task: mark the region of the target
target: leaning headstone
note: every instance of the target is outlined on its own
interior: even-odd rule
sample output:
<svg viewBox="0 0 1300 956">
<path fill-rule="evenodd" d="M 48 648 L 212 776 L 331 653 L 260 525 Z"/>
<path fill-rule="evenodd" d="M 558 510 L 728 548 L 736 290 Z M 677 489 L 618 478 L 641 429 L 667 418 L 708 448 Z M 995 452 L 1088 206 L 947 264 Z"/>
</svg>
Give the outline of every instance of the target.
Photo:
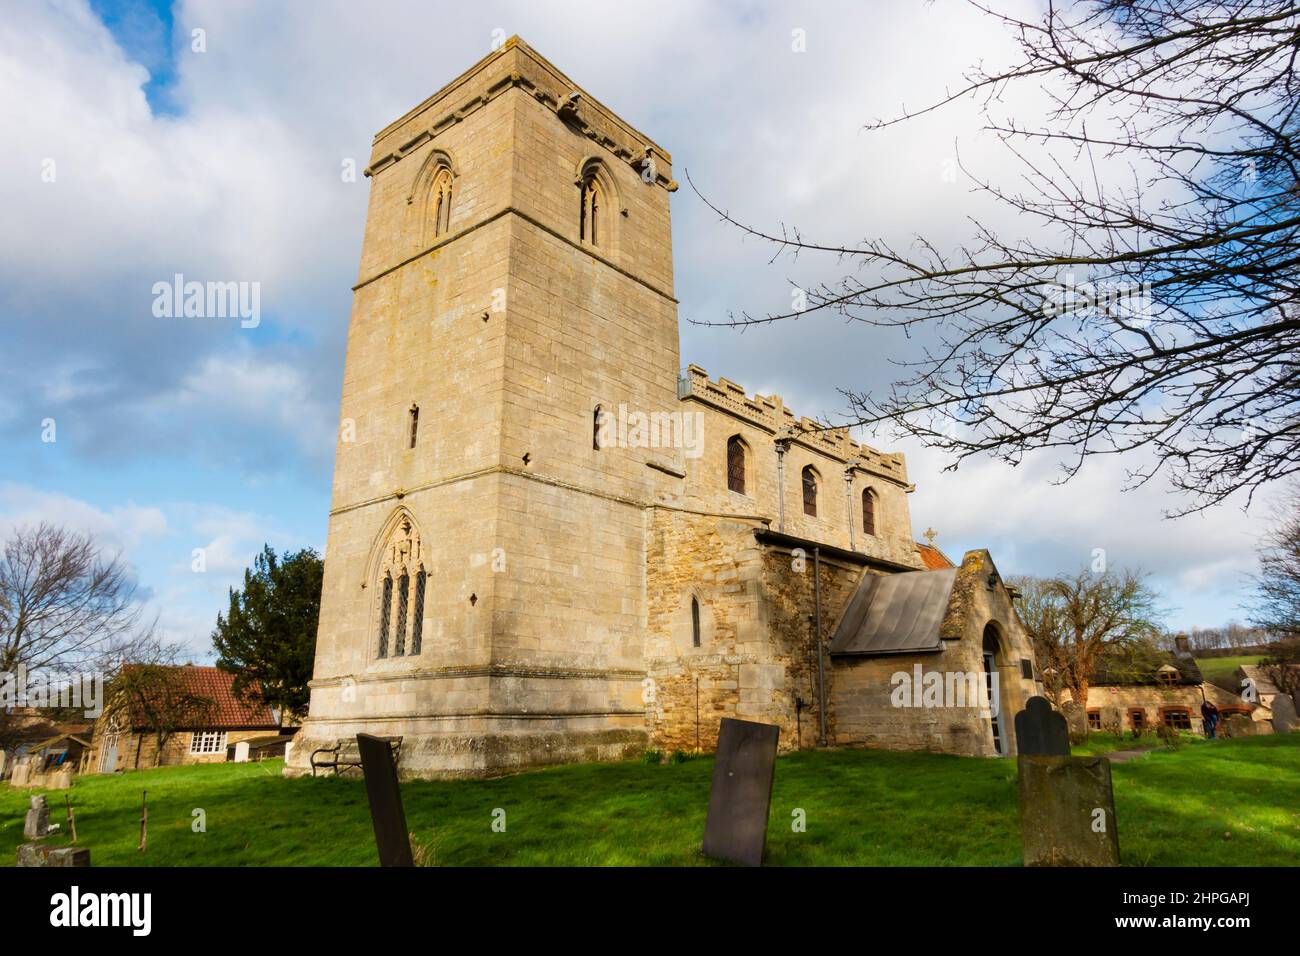
<svg viewBox="0 0 1300 956">
<path fill-rule="evenodd" d="M 43 838 L 49 833 L 49 813 L 45 797 L 41 795 L 31 797 L 30 809 L 26 813 L 24 828 L 24 838 L 31 840 Z"/>
<path fill-rule="evenodd" d="M 1110 760 L 1102 756 L 1087 757 L 1022 755 L 1018 758 L 1023 854 L 1025 866 L 1119 866 L 1119 845 L 1115 820 Z"/>
<path fill-rule="evenodd" d="M 1295 705 L 1291 697 L 1283 693 L 1277 693 L 1269 706 L 1273 714 L 1272 723 L 1275 733 L 1288 733 L 1300 727 L 1300 722 L 1297 718 L 1297 713 Z"/>
<path fill-rule="evenodd" d="M 723 717 L 720 727 L 702 850 L 707 857 L 756 866 L 761 865 L 765 847 L 779 733 L 779 726 Z"/>
<path fill-rule="evenodd" d="M 1046 697 L 1034 696 L 1027 701 L 1026 709 L 1015 715 L 1014 722 L 1018 754 L 1027 755 L 1067 756 L 1071 753 L 1066 717 L 1054 710 Z"/>
<path fill-rule="evenodd" d="M 90 867 L 90 850 L 84 847 L 58 846 L 40 843 L 27 843 L 18 846 L 16 865 L 20 867 Z"/>
<path fill-rule="evenodd" d="M 387 738 L 359 733 L 357 738 L 381 867 L 410 867 L 414 865 L 391 745 Z"/>
</svg>

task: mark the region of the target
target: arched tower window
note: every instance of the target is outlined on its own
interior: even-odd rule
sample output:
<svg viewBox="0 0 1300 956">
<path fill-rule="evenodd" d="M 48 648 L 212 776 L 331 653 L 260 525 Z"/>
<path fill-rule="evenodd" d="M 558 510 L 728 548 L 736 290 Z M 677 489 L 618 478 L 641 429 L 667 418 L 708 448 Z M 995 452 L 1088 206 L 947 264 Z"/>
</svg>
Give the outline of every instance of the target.
<svg viewBox="0 0 1300 956">
<path fill-rule="evenodd" d="M 864 489 L 862 493 L 862 526 L 865 534 L 874 536 L 876 532 L 876 503 L 875 496 L 871 489 Z"/>
<path fill-rule="evenodd" d="M 604 204 L 600 186 L 594 171 L 591 171 L 580 180 L 580 196 L 579 239 L 594 246 L 599 245 L 601 233 L 600 222 Z"/>
<path fill-rule="evenodd" d="M 381 551 L 377 573 L 380 585 L 377 628 L 378 634 L 377 656 L 381 658 L 419 654 L 421 649 L 427 573 L 423 565 L 420 537 L 409 515 L 402 514 L 392 527 Z"/>
<path fill-rule="evenodd" d="M 446 234 L 449 229 L 452 195 L 452 178 L 450 169 L 444 166 L 438 172 L 434 178 L 431 188 L 430 197 L 430 208 L 433 220 L 433 235 L 437 237 Z"/>
<path fill-rule="evenodd" d="M 745 472 L 746 466 L 746 451 L 744 441 L 738 436 L 732 436 L 727 442 L 727 484 L 730 491 L 746 494 Z"/>
<path fill-rule="evenodd" d="M 802 471 L 802 489 L 804 514 L 811 516 L 817 516 L 818 476 L 813 466 L 806 466 Z"/>
<path fill-rule="evenodd" d="M 701 632 L 700 609 L 697 597 L 692 597 L 691 603 L 692 625 L 692 643 L 694 647 L 701 647 Z"/>
</svg>

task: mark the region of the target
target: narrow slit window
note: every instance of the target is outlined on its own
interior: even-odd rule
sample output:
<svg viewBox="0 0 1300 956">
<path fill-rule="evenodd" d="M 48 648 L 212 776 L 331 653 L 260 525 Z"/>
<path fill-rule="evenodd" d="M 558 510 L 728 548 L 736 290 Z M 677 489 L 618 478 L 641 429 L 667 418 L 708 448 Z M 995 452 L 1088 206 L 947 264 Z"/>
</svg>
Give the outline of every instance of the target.
<svg viewBox="0 0 1300 956">
<path fill-rule="evenodd" d="M 700 611 L 698 600 L 692 596 L 691 606 L 692 620 L 692 631 L 693 647 L 701 647 L 701 634 Z"/>
<path fill-rule="evenodd" d="M 594 450 L 601 450 L 601 436 L 600 436 L 602 421 L 602 406 L 598 405 L 594 409 L 593 419 L 592 446 Z"/>
<path fill-rule="evenodd" d="M 382 592 L 380 608 L 378 658 L 387 658 L 388 650 L 390 619 L 392 604 L 392 578 L 386 574 L 382 583 Z"/>
<path fill-rule="evenodd" d="M 412 404 L 409 411 L 409 447 L 413 449 L 416 445 L 418 429 L 419 415 L 419 410 L 418 405 Z"/>
<path fill-rule="evenodd" d="M 594 246 L 599 244 L 598 227 L 602 204 L 600 196 L 600 189 L 594 174 L 583 179 L 580 189 L 581 202 L 580 207 L 580 240 L 589 243 Z"/>
</svg>

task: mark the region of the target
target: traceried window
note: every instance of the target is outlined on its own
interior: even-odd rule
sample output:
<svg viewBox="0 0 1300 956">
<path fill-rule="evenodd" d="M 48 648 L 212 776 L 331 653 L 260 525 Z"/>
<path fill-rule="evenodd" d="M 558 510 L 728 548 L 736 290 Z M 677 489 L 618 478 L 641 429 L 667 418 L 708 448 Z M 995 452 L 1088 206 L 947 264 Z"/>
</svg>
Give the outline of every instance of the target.
<svg viewBox="0 0 1300 956">
<path fill-rule="evenodd" d="M 862 527 L 865 534 L 874 536 L 876 532 L 876 507 L 875 496 L 871 489 L 864 489 L 861 496 L 862 502 Z"/>
<path fill-rule="evenodd" d="M 409 651 L 411 655 L 417 655 L 421 652 L 426 580 L 427 576 L 425 571 L 421 569 L 415 575 L 415 586 L 414 609 L 412 621 L 412 633 Z"/>
<path fill-rule="evenodd" d="M 427 589 L 427 572 L 423 565 L 420 537 L 410 517 L 404 515 L 392 529 L 382 551 L 380 566 L 380 592 L 377 611 L 378 657 L 397 657 L 420 654 L 422 648 L 424 607 Z"/>
<path fill-rule="evenodd" d="M 818 479 L 816 471 L 810 466 L 806 466 L 802 472 L 802 489 L 804 514 L 811 516 L 817 516 Z"/>
<path fill-rule="evenodd" d="M 452 178 L 450 170 L 444 167 L 437 173 L 432 184 L 430 196 L 430 207 L 433 217 L 434 237 L 445 235 L 449 230 L 452 195 Z"/>
<path fill-rule="evenodd" d="M 727 484 L 730 491 L 746 494 L 746 477 L 745 473 L 746 459 L 746 450 L 744 441 L 738 436 L 733 436 L 728 440 L 727 449 Z"/>
<path fill-rule="evenodd" d="M 603 210 L 603 198 L 595 173 L 589 173 L 580 182 L 580 206 L 579 227 L 580 240 L 595 246 L 600 244 L 600 223 Z"/>
<path fill-rule="evenodd" d="M 225 731 L 203 731 L 191 733 L 190 753 L 196 755 L 214 754 L 224 752 L 227 745 L 227 735 Z"/>
<path fill-rule="evenodd" d="M 382 658 L 387 657 L 388 651 L 393 585 L 391 576 L 386 573 L 383 578 L 379 624 L 379 634 L 378 657 Z"/>
<path fill-rule="evenodd" d="M 398 582 L 397 614 L 395 632 L 394 656 L 403 656 L 405 652 L 410 584 L 410 579 L 407 573 L 403 571 Z"/>
<path fill-rule="evenodd" d="M 701 647 L 701 632 L 700 609 L 698 600 L 693 596 L 691 602 L 692 624 L 692 643 L 694 647 Z"/>
</svg>

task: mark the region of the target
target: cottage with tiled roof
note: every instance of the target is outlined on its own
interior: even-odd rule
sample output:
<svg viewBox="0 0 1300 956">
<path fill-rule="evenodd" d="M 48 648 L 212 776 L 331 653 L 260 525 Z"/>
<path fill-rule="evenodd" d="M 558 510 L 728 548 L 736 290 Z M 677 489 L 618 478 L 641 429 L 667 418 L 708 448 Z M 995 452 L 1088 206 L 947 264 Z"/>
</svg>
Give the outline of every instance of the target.
<svg viewBox="0 0 1300 956">
<path fill-rule="evenodd" d="M 154 669 L 162 679 L 149 691 L 130 693 L 120 689 L 111 695 L 103 718 L 97 721 L 92 742 L 91 766 L 101 774 L 166 765 L 224 762 L 236 743 L 283 732 L 280 716 L 273 707 L 234 694 L 234 674 L 209 666 L 187 665 Z M 186 711 L 195 715 L 191 720 L 173 718 L 160 732 L 158 715 L 167 710 L 160 698 L 189 702 Z M 129 666 L 123 669 L 128 678 L 142 668 Z"/>
</svg>

